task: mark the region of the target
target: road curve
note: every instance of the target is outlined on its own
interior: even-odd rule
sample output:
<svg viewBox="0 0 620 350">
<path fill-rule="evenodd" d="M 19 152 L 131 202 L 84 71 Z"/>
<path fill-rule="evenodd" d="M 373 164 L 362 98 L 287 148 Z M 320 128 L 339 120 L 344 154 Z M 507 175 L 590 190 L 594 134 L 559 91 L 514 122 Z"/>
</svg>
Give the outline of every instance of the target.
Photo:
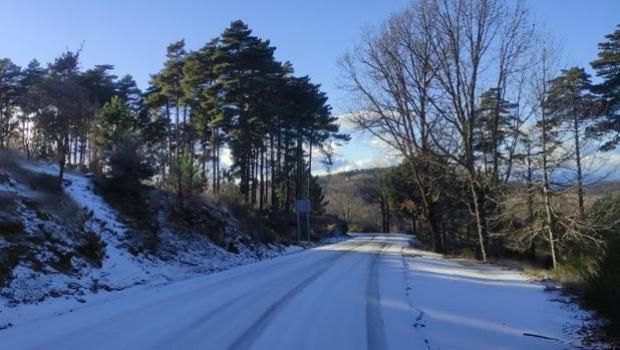
<svg viewBox="0 0 620 350">
<path fill-rule="evenodd" d="M 563 349 L 571 347 L 568 340 L 561 340 L 564 323 L 559 320 L 550 327 L 548 321 L 542 327 L 529 326 L 516 315 L 514 320 L 486 316 L 488 306 L 481 306 L 466 315 L 457 310 L 450 314 L 441 308 L 443 304 L 450 306 L 459 295 L 458 286 L 479 288 L 499 294 L 529 293 L 529 282 L 512 280 L 495 275 L 487 281 L 480 277 L 458 272 L 467 268 L 436 256 L 413 256 L 406 252 L 410 239 L 400 235 L 358 235 L 348 241 L 161 287 L 146 288 L 102 303 L 86 304 L 73 312 L 0 331 L 0 348 L 5 349 L 412 349 L 467 349 L 500 348 Z M 542 297 L 538 297 L 527 316 L 535 318 L 548 307 L 558 306 Z M 552 340 L 528 336 L 524 333 L 546 336 Z M 435 292 L 442 298 L 433 298 L 433 288 L 442 288 Z"/>
</svg>

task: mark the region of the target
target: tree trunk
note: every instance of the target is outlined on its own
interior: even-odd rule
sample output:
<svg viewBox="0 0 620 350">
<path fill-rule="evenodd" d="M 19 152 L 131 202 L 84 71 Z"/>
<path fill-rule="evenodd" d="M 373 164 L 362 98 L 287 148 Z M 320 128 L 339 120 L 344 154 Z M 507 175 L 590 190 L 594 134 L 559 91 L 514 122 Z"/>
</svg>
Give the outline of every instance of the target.
<svg viewBox="0 0 620 350">
<path fill-rule="evenodd" d="M 557 263 L 553 227 L 553 221 L 551 204 L 549 182 L 549 174 L 547 152 L 547 128 L 545 111 L 543 109 L 542 116 L 542 121 L 541 125 L 542 131 L 542 140 L 543 176 L 543 193 L 546 218 L 545 225 L 547 229 L 550 252 L 552 260 L 552 264 L 554 269 L 557 267 Z"/>
<path fill-rule="evenodd" d="M 380 200 L 379 203 L 381 215 L 381 232 L 384 233 L 386 232 L 386 213 L 385 202 L 382 200 Z"/>
<path fill-rule="evenodd" d="M 87 140 L 86 135 L 83 135 L 80 139 L 79 163 L 80 167 L 83 167 L 85 164 L 86 146 Z"/>
<path fill-rule="evenodd" d="M 262 211 L 264 208 L 264 198 L 265 200 L 264 191 L 265 187 L 264 178 L 264 152 L 262 148 L 259 152 L 260 161 L 259 168 L 259 177 L 260 175 L 259 184 L 259 209 Z"/>
<path fill-rule="evenodd" d="M 57 144 L 58 152 L 58 161 L 59 169 L 58 184 L 60 188 L 62 188 L 66 162 L 67 149 L 69 148 L 69 137 L 70 136 L 66 135 L 59 140 Z"/>
<path fill-rule="evenodd" d="M 487 260 L 487 255 L 485 247 L 484 235 L 484 231 L 481 212 L 480 207 L 479 199 L 476 187 L 474 183 L 474 179 L 471 178 L 471 173 L 469 182 L 470 184 L 470 189 L 472 197 L 472 200 L 474 208 L 474 214 L 476 222 L 476 226 L 477 230 L 480 249 L 481 256 L 483 261 L 486 262 Z"/>
<path fill-rule="evenodd" d="M 72 150 L 70 155 L 69 162 L 70 165 L 77 165 L 78 161 L 78 136 L 76 132 L 73 136 L 72 147 L 73 145 Z"/>
<path fill-rule="evenodd" d="M 257 176 L 258 160 L 258 152 L 259 151 L 255 150 L 251 152 L 251 203 L 253 207 L 255 207 L 257 202 L 257 194 L 256 196 L 257 188 L 257 182 L 258 174 Z"/>
<path fill-rule="evenodd" d="M 310 198 L 310 179 L 312 175 L 312 154 L 313 142 L 312 144 L 313 138 L 313 130 L 310 131 L 309 142 L 309 159 L 308 163 L 307 182 L 306 186 L 307 194 L 308 198 Z"/>
<path fill-rule="evenodd" d="M 574 127 L 575 149 L 576 160 L 577 174 L 577 187 L 578 197 L 579 213 L 580 217 L 584 217 L 584 202 L 583 179 L 582 173 L 581 154 L 580 136 L 579 129 L 579 122 L 578 117 L 576 114 L 574 117 Z"/>
<path fill-rule="evenodd" d="M 528 220 L 533 220 L 534 216 L 534 192 L 533 177 L 533 173 L 532 156 L 530 146 L 528 145 L 526 157 L 527 169 L 527 194 L 528 216 Z"/>
<path fill-rule="evenodd" d="M 433 252 L 442 253 L 445 251 L 440 235 L 440 230 L 436 221 L 436 215 L 434 206 L 428 193 L 429 189 L 424 185 L 424 181 L 420 175 L 415 162 L 409 157 L 407 157 L 413 173 L 414 182 L 419 191 L 422 203 L 422 209 L 423 215 L 427 222 L 431 237 Z"/>
<path fill-rule="evenodd" d="M 557 267 L 557 260 L 556 256 L 554 236 L 552 224 L 553 220 L 552 219 L 551 205 L 550 198 L 550 192 L 548 186 L 547 176 L 545 174 L 545 184 L 543 188 L 544 202 L 546 217 L 546 225 L 548 232 L 548 239 L 550 246 L 550 252 L 552 259 L 552 265 L 554 269 Z"/>
<path fill-rule="evenodd" d="M 282 179 L 284 182 L 285 210 L 289 211 L 291 207 L 290 198 L 290 182 L 289 173 L 291 169 L 289 168 L 290 158 L 289 154 L 290 152 L 289 142 L 288 137 L 285 141 L 284 167 L 284 173 Z"/>
<path fill-rule="evenodd" d="M 301 130 L 297 130 L 298 135 L 297 140 L 297 147 L 296 158 L 297 170 L 296 175 L 297 173 L 296 185 L 295 183 L 296 189 L 295 188 L 296 195 L 296 199 L 303 199 L 303 172 L 304 174 L 303 165 L 303 147 L 301 134 Z"/>
<path fill-rule="evenodd" d="M 220 189 L 220 150 L 219 135 L 219 131 L 216 131 L 216 142 L 215 146 L 216 150 L 216 156 L 215 160 L 216 164 L 216 170 L 215 174 L 216 184 L 216 193 L 219 193 Z"/>
<path fill-rule="evenodd" d="M 176 156 L 177 160 L 178 160 L 180 153 L 180 114 L 179 103 L 179 99 L 177 98 L 175 102 L 175 111 L 176 109 L 175 118 L 175 144 Z"/>
<path fill-rule="evenodd" d="M 206 142 L 203 141 L 201 147 L 201 155 L 202 153 L 201 162 L 201 175 L 205 182 L 207 190 L 209 188 L 208 183 L 207 175 L 206 173 L 207 153 Z"/>
<path fill-rule="evenodd" d="M 277 202 L 277 197 L 275 189 L 276 189 L 276 170 L 274 150 L 274 138 L 273 134 L 270 134 L 270 157 L 271 177 L 271 181 L 270 185 L 271 191 L 271 209 L 272 209 L 276 208 Z"/>
<path fill-rule="evenodd" d="M 5 135 L 4 128 L 4 107 L 3 109 L 1 105 L 0 108 L 0 149 L 4 149 L 4 133 Z"/>
<path fill-rule="evenodd" d="M 391 225 L 390 210 L 389 202 L 386 199 L 385 204 L 386 211 L 385 214 L 385 227 L 384 232 L 389 234 Z"/>
</svg>

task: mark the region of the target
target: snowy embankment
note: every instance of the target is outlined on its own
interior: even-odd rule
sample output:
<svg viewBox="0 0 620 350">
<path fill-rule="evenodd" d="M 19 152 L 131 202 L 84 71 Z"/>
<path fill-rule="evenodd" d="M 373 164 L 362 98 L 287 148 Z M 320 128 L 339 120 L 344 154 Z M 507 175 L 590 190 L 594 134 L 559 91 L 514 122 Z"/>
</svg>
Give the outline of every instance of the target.
<svg viewBox="0 0 620 350">
<path fill-rule="evenodd" d="M 205 236 L 196 236 L 181 238 L 166 228 L 159 233 L 174 254 L 168 254 L 164 260 L 157 256 L 141 255 L 135 256 L 129 253 L 124 235 L 128 229 L 113 209 L 95 192 L 90 177 L 68 171 L 65 175 L 64 191 L 82 208 L 87 212 L 85 225 L 93 232 L 97 233 L 106 244 L 104 257 L 101 268 L 89 266 L 83 268 L 77 273 L 64 274 L 47 271 L 36 271 L 26 264 L 20 264 L 13 269 L 13 279 L 10 285 L 2 289 L 3 295 L 11 295 L 0 300 L 0 329 L 70 311 L 82 303 L 91 303 L 107 299 L 129 287 L 140 288 L 147 288 L 227 269 L 231 267 L 257 262 L 264 259 L 300 251 L 302 246 L 290 246 L 254 244 L 250 246 L 239 244 L 237 254 L 232 253 L 214 244 Z M 20 167 L 30 172 L 57 175 L 58 169 L 56 165 L 51 164 L 23 162 Z M 26 191 L 19 186 L 5 186 L 13 192 Z M 26 226 L 34 224 L 34 218 L 25 217 Z"/>
<path fill-rule="evenodd" d="M 410 250 L 405 253 L 402 263 L 409 272 L 406 281 L 416 316 L 414 325 L 428 344 L 435 344 L 431 348 L 454 349 L 462 348 L 483 349 L 509 348 L 522 349 L 577 349 L 583 347 L 584 327 L 594 322 L 594 316 L 582 309 L 569 297 L 556 290 L 548 290 L 546 285 L 533 281 L 518 271 L 494 266 L 448 260 L 440 256 L 420 251 Z"/>
</svg>

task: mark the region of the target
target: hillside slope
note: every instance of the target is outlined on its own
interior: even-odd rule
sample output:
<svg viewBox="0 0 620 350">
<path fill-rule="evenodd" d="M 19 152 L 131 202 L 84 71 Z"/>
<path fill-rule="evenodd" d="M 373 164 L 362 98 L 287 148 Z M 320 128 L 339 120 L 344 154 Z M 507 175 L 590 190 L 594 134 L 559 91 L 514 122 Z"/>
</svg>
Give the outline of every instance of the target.
<svg viewBox="0 0 620 350">
<path fill-rule="evenodd" d="M 222 241 L 216 244 L 209 238 L 208 232 L 180 232 L 162 217 L 159 224 L 157 249 L 149 253 L 137 253 L 132 247 L 131 231 L 126 222 L 104 199 L 95 193 L 93 182 L 89 176 L 74 172 L 66 172 L 63 191 L 54 186 L 58 169 L 54 164 L 27 162 L 17 157 L 4 154 L 0 160 L 0 255 L 2 269 L 0 273 L 0 328 L 5 328 L 26 319 L 43 316 L 46 310 L 68 310 L 74 305 L 99 298 L 98 294 L 121 290 L 137 285 L 159 285 L 201 274 L 224 270 L 233 266 L 249 263 L 303 249 L 298 246 L 257 243 L 240 230 L 239 223 L 226 209 L 213 205 L 207 206 L 211 216 L 225 223 Z M 42 308 L 36 304 L 48 305 Z M 233 246 L 233 250 L 224 248 Z"/>
</svg>

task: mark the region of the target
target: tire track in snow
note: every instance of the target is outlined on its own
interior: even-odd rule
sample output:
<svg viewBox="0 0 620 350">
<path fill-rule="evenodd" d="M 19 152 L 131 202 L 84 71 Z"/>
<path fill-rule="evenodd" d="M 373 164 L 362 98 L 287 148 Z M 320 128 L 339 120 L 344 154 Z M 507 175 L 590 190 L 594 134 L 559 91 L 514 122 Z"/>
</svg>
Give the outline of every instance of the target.
<svg viewBox="0 0 620 350">
<path fill-rule="evenodd" d="M 281 309 L 289 303 L 302 291 L 324 273 L 332 267 L 335 262 L 356 250 L 356 249 L 373 243 L 374 237 L 366 242 L 332 258 L 323 260 L 315 272 L 297 284 L 267 308 L 229 347 L 230 350 L 249 349 L 252 345 L 260 336 L 269 325 L 272 320 L 277 316 Z"/>
<path fill-rule="evenodd" d="M 295 260 L 299 257 L 298 254 L 290 254 L 274 258 L 271 260 L 266 260 L 260 261 L 261 265 L 259 268 L 247 269 L 254 264 L 251 264 L 238 267 L 245 270 L 228 276 L 213 283 L 222 283 L 232 281 L 239 278 L 262 273 L 266 271 L 272 271 L 281 266 L 290 263 L 290 260 Z M 342 251 L 347 252 L 356 249 L 368 243 L 368 240 L 360 240 L 355 238 L 350 240 L 329 245 L 347 247 L 351 246 L 351 248 Z M 298 253 L 301 254 L 306 254 L 315 248 Z M 229 273 L 232 271 L 221 271 Z M 205 285 L 200 288 L 206 287 Z M 317 262 L 312 262 L 313 264 Z"/>
<path fill-rule="evenodd" d="M 269 268 L 261 265 L 259 269 L 247 271 L 237 274 L 230 275 L 216 281 L 197 285 L 180 293 L 176 293 L 160 298 L 155 298 L 153 302 L 129 309 L 122 313 L 109 315 L 105 318 L 100 326 L 96 328 L 86 325 L 68 334 L 72 337 L 80 334 L 89 333 L 93 336 L 103 333 L 107 330 L 112 330 L 119 319 L 134 319 L 138 321 L 143 313 L 153 309 L 170 308 L 174 309 L 186 306 L 188 300 L 192 300 L 198 295 L 207 295 L 211 289 L 220 286 L 229 286 L 236 281 L 240 281 L 252 273 L 260 273 Z M 269 291 L 276 281 L 287 278 L 291 275 L 296 276 L 314 266 L 323 266 L 326 262 L 330 262 L 370 242 L 370 240 L 346 244 L 342 244 L 348 249 L 335 252 L 331 256 L 307 261 L 276 270 L 277 277 L 268 279 L 257 285 L 255 290 L 262 290 Z M 218 306 L 207 308 L 204 316 L 200 318 L 200 322 L 189 320 L 186 328 L 188 333 L 206 323 L 223 314 L 228 310 L 239 305 L 255 302 L 256 294 L 247 294 L 244 289 L 231 293 L 221 302 L 223 306 Z M 275 264 L 270 264 L 271 267 L 285 265 L 285 261 L 280 261 Z M 170 341 L 168 336 L 163 342 Z M 181 337 L 187 332 L 180 332 Z M 166 289 L 167 285 L 161 288 Z"/>
<path fill-rule="evenodd" d="M 203 285 L 199 285 L 182 293 L 171 295 L 158 301 L 160 304 L 165 303 L 176 303 L 180 299 L 184 299 L 197 293 L 204 292 L 217 285 L 226 285 L 230 282 L 242 279 L 247 276 L 260 274 L 266 271 L 273 271 L 280 272 L 276 268 L 291 262 L 287 259 L 280 259 L 280 261 L 274 262 L 269 261 L 265 264 L 256 269 L 248 269 L 239 273 L 234 273 L 237 271 L 222 271 L 221 273 L 231 274 L 225 277 Z M 323 258 L 316 261 L 302 261 L 305 263 L 298 266 L 292 266 L 288 267 L 293 271 L 284 270 L 284 273 L 289 274 L 295 274 L 299 271 L 306 271 L 309 265 L 321 264 L 321 262 L 328 258 Z M 370 241 L 356 241 L 346 242 L 340 243 L 345 247 L 353 246 L 350 249 L 344 250 L 338 256 L 345 254 L 362 246 L 368 243 Z M 147 305 L 142 308 L 135 310 L 139 312 L 151 307 L 153 305 Z M 250 265 L 242 266 L 240 267 L 243 268 L 249 267 Z M 271 284 L 271 279 L 270 282 L 266 284 Z"/>
<path fill-rule="evenodd" d="M 201 325 L 211 320 L 220 314 L 232 308 L 243 296 L 236 296 L 229 302 L 223 304 L 209 311 L 204 315 L 188 324 L 186 324 L 184 329 L 174 334 L 169 336 L 162 341 L 158 343 L 157 348 L 166 349 L 170 349 L 175 348 L 175 344 L 181 339 L 185 336 L 193 332 Z"/>
<path fill-rule="evenodd" d="M 385 250 L 390 244 L 385 242 L 381 247 L 379 253 L 375 253 L 371 259 L 370 265 L 369 267 L 370 271 L 367 290 L 366 319 L 367 349 L 387 349 L 387 340 L 384 329 L 384 322 L 382 317 L 381 310 L 379 283 L 379 261 Z"/>
</svg>

